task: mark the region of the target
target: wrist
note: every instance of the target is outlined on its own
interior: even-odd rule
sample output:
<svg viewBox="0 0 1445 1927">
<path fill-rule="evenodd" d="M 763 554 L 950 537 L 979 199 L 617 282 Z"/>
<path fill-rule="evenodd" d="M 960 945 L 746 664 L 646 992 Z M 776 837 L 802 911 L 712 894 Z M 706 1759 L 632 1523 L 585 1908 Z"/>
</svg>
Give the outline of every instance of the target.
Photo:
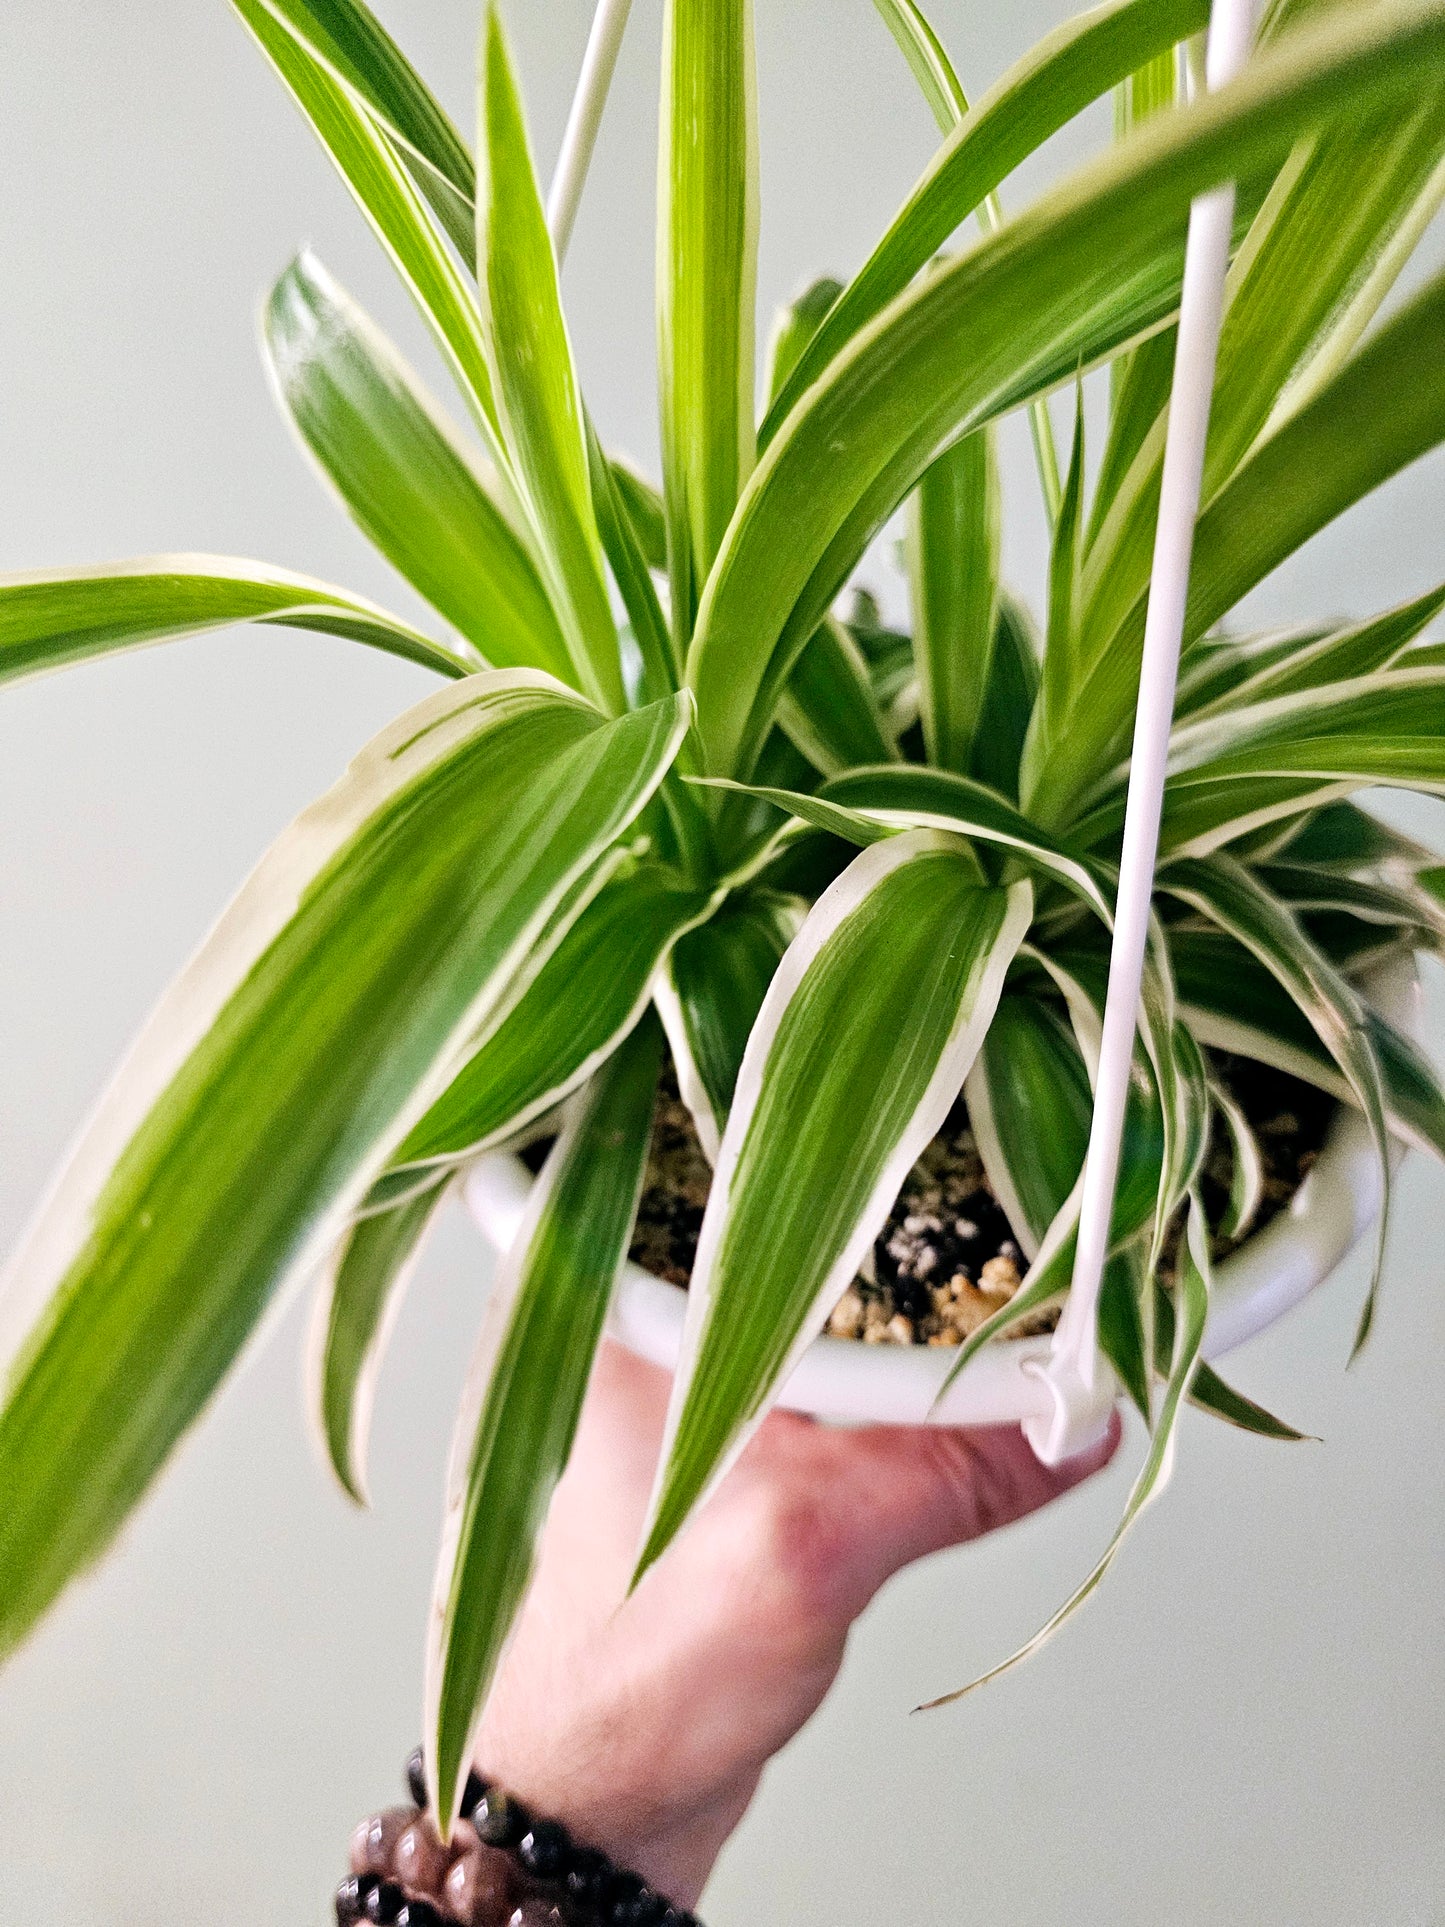
<svg viewBox="0 0 1445 1927">
<path fill-rule="evenodd" d="M 561 1822 L 573 1839 L 598 1849 L 617 1865 L 637 1870 L 655 1890 L 685 1909 L 696 1906 L 720 1852 L 750 1804 L 760 1776 L 754 1772 L 734 1784 L 711 1789 L 705 1800 L 686 1796 L 667 1771 L 678 1763 L 670 1748 L 651 1752 L 645 1763 L 631 1747 L 608 1748 L 558 1737 L 556 1746 L 539 1745 L 537 1733 L 483 1734 L 478 1777 L 507 1788 L 527 1811 Z"/>
<path fill-rule="evenodd" d="M 503 1927 L 701 1927 L 689 1906 L 696 1893 L 632 1864 L 625 1852 L 611 1851 L 551 1811 L 544 1817 L 536 1805 L 473 1772 L 467 1778 L 461 1818 L 444 1846 L 424 1808 L 426 1789 L 420 1748 L 407 1763 L 406 1777 L 413 1804 L 379 1813 L 356 1828 L 351 1843 L 351 1874 L 336 1891 L 337 1927 Z"/>
</svg>

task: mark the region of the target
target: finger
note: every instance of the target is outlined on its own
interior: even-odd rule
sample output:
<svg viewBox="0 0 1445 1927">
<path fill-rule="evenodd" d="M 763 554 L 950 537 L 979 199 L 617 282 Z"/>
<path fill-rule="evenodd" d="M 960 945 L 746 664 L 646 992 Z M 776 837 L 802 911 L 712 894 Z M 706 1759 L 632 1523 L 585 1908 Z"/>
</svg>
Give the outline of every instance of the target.
<svg viewBox="0 0 1445 1927">
<path fill-rule="evenodd" d="M 1092 1476 L 1111 1460 L 1119 1443 L 1121 1427 L 1117 1412 L 1099 1444 L 1053 1468 L 1040 1464 L 1019 1428 L 880 1427 L 828 1435 L 827 1492 L 835 1520 L 834 1544 L 841 1590 L 857 1599 L 856 1611 L 893 1573 L 923 1556 L 979 1537 L 1032 1513 Z"/>
</svg>

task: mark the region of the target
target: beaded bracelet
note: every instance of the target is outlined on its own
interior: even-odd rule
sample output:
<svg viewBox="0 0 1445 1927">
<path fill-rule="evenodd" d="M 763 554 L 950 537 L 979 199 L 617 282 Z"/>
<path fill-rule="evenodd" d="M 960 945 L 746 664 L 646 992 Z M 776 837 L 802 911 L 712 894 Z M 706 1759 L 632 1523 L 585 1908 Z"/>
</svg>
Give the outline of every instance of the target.
<svg viewBox="0 0 1445 1927">
<path fill-rule="evenodd" d="M 618 1868 L 603 1852 L 574 1843 L 562 1823 L 532 1816 L 521 1803 L 473 1773 L 468 1776 L 459 1823 L 448 1846 L 443 1844 L 426 1813 L 426 1785 L 420 1748 L 406 1762 L 406 1782 L 414 1804 L 378 1813 L 357 1827 L 351 1846 L 351 1872 L 337 1890 L 335 1908 L 338 1927 L 375 1923 L 380 1927 L 654 1927 L 703 1927 L 695 1914 L 669 1903 L 634 1872 Z"/>
</svg>

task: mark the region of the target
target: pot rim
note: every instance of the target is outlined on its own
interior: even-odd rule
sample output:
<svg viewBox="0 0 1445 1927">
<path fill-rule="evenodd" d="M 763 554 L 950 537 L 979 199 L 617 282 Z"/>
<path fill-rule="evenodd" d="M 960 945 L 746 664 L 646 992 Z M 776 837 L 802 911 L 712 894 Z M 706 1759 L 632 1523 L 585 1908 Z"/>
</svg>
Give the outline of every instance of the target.
<svg viewBox="0 0 1445 1927">
<path fill-rule="evenodd" d="M 953 1361 L 953 1348 L 866 1344 L 825 1334 L 814 1340 L 776 1401 L 784 1408 L 840 1422 L 1013 1424 L 1050 1415 L 1053 1402 L 1038 1370 L 1050 1351 L 1050 1336 L 999 1340 L 980 1351 L 940 1399 L 939 1391 Z M 1218 1264 L 1204 1349 L 1206 1359 L 1216 1359 L 1275 1323 L 1330 1275 L 1376 1216 L 1381 1202 L 1380 1176 L 1367 1126 L 1357 1111 L 1342 1105 L 1318 1158 L 1287 1207 Z M 612 1337 L 636 1354 L 672 1371 L 679 1357 L 686 1306 L 686 1291 L 646 1272 L 628 1259 L 619 1276 L 606 1328 Z M 508 1247 L 520 1223 L 533 1179 L 517 1155 L 499 1150 L 479 1156 L 468 1169 L 461 1188 L 468 1210 L 489 1244 L 499 1253 Z M 1413 1038 L 1420 1029 L 1418 977 L 1412 961 L 1392 965 L 1369 979 L 1371 1001 Z"/>
</svg>

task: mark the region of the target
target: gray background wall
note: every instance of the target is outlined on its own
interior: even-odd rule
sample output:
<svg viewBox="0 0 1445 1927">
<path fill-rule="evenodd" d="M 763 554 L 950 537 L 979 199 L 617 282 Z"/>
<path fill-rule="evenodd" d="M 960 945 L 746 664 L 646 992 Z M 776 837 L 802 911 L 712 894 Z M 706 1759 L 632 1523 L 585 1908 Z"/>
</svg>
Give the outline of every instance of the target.
<svg viewBox="0 0 1445 1927">
<path fill-rule="evenodd" d="M 1445 1724 L 1442 1713 L 1445 1180 L 1417 1163 L 1403 1180 L 1377 1341 L 1353 1374 L 1342 1370 L 1363 1273 L 1358 1261 L 1236 1364 L 1243 1385 L 1327 1442 L 1275 1449 L 1190 1418 L 1174 1484 L 1091 1609 L 1034 1665 L 949 1715 L 912 1721 L 909 1705 L 968 1676 L 1031 1629 L 1102 1545 L 1124 1493 L 1124 1467 L 1047 1518 L 906 1575 L 860 1626 L 834 1700 L 774 1769 L 707 1897 L 713 1923 L 1038 1922 L 1423 1926 L 1445 1919 Z M 477 1243 L 454 1221 L 435 1246 L 401 1324 L 379 1404 L 374 1515 L 347 1512 L 309 1454 L 298 1409 L 298 1313 L 230 1388 L 111 1561 L 0 1679 L 0 1926 L 319 1923 L 353 1817 L 384 1796 L 416 1731 L 420 1640 L 450 1408 L 488 1277 Z M 170 548 L 259 555 L 409 603 L 317 488 L 275 419 L 253 349 L 256 299 L 304 236 L 411 347 L 418 333 L 347 200 L 222 0 L 7 0 L 0 44 L 0 569 L 36 568 Z M 113 1060 L 167 978 L 265 844 L 367 736 L 427 686 L 419 672 L 313 638 L 252 631 L 194 642 L 8 692 L 0 706 L 0 1239 L 7 1246 Z M 867 0 L 759 0 L 766 305 L 818 271 L 855 266 L 931 149 L 931 126 Z M 652 465 L 651 223 L 657 0 L 640 0 L 566 280 L 587 391 L 607 434 Z M 1257 598 L 1267 615 L 1366 610 L 1441 574 L 1445 466 L 1433 459 L 1316 544 Z M 540 153 L 551 160 L 585 28 L 584 0 L 510 3 Z M 474 16 L 470 0 L 391 0 L 382 10 L 466 125 Z M 1062 0 L 985 9 L 939 0 L 937 22 L 976 86 L 1063 14 Z M 1041 550 L 1021 437 L 1009 441 L 1010 570 L 1035 591 Z M 1445 998 L 1430 984 L 1433 1038 L 1445 1043 Z"/>
</svg>

